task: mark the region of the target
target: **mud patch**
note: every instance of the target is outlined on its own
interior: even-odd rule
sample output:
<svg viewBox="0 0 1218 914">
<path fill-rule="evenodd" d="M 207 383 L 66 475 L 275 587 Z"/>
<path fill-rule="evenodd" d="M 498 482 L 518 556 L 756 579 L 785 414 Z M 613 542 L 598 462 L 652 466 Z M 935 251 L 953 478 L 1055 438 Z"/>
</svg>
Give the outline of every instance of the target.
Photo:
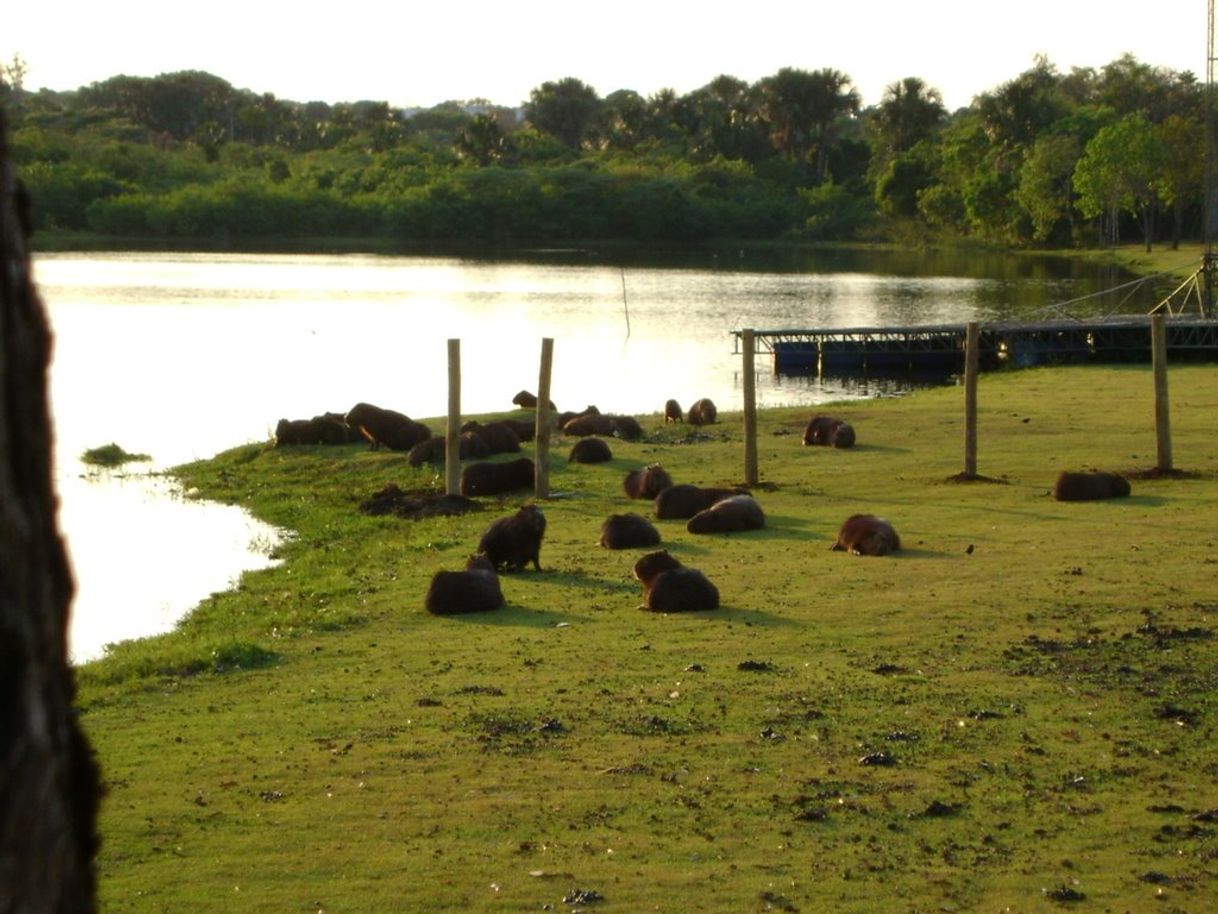
<svg viewBox="0 0 1218 914">
<path fill-rule="evenodd" d="M 369 516 L 392 515 L 412 520 L 441 516 L 457 516 L 468 512 L 482 510 L 482 505 L 472 499 L 459 495 L 451 495 L 427 489 L 404 491 L 395 483 L 391 483 L 360 504 L 360 512 Z"/>
</svg>

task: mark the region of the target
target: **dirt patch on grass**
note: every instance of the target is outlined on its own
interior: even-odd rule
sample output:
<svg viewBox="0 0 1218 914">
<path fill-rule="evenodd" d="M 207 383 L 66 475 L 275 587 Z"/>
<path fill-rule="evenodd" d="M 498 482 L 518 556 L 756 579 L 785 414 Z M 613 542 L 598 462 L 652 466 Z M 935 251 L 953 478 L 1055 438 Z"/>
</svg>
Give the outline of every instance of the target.
<svg viewBox="0 0 1218 914">
<path fill-rule="evenodd" d="M 481 505 L 472 499 L 459 495 L 450 495 L 425 489 L 408 491 L 402 490 L 397 484 L 391 483 L 360 504 L 361 513 L 372 516 L 391 514 L 413 520 L 438 516 L 452 516 L 483 509 Z"/>
</svg>

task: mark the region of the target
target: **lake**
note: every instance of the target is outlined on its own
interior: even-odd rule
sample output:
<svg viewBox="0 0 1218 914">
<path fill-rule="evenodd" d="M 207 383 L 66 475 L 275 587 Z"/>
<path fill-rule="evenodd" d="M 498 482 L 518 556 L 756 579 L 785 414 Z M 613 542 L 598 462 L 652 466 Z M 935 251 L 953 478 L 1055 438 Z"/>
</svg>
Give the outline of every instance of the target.
<svg viewBox="0 0 1218 914">
<path fill-rule="evenodd" d="M 1114 270 L 1067 259 L 858 251 L 694 254 L 678 261 L 549 249 L 509 259 L 404 256 L 139 253 L 43 254 L 35 260 L 35 277 L 49 312 L 55 343 L 50 384 L 63 529 L 77 578 L 69 646 L 77 663 L 100 656 L 109 642 L 165 631 L 209 593 L 230 587 L 243 569 L 265 566 L 279 534 L 232 508 L 190 501 L 154 472 L 244 443 L 269 439 L 279 418 L 306 418 L 366 401 L 420 418 L 444 415 L 447 408 L 447 340 L 460 339 L 463 413 L 509 410 L 517 390 L 537 391 L 541 339 L 554 339 L 551 396 L 561 411 L 595 404 L 605 412 L 658 413 L 670 396 L 683 405 L 708 396 L 724 411 L 742 407 L 742 383 L 731 331 L 746 328 L 889 326 L 1147 310 L 1162 297 L 1162 288 L 1127 287 L 1117 297 L 1098 294 L 1130 280 Z M 758 406 L 798 405 L 901 391 L 891 380 L 776 376 L 758 359 Z M 88 470 L 78 459 L 83 450 L 112 442 L 153 459 L 110 474 Z"/>
</svg>

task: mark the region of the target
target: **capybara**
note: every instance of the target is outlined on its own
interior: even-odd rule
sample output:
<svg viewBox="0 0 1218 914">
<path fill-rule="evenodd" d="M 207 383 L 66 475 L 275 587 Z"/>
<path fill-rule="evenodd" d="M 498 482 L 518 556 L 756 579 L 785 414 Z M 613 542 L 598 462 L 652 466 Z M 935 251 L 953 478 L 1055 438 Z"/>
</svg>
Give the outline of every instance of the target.
<svg viewBox="0 0 1218 914">
<path fill-rule="evenodd" d="M 418 467 L 425 463 L 434 464 L 444 463 L 446 456 L 446 437 L 437 435 L 414 446 L 407 455 L 409 466 Z M 480 459 L 490 456 L 490 451 L 482 437 L 475 431 L 466 431 L 459 434 L 459 460 Z"/>
<path fill-rule="evenodd" d="M 635 513 L 610 515 L 602 524 L 599 542 L 601 546 L 611 549 L 620 549 L 655 546 L 661 542 L 660 533 L 648 519 Z"/>
<path fill-rule="evenodd" d="M 612 452 L 607 442 L 600 438 L 593 436 L 589 436 L 580 439 L 573 447 L 568 458 L 568 462 L 586 463 L 597 463 L 612 460 Z"/>
<path fill-rule="evenodd" d="M 512 398 L 512 403 L 522 408 L 531 409 L 536 409 L 539 401 L 536 395 L 526 390 L 521 390 Z M 549 411 L 556 411 L 556 407 L 552 401 L 549 401 Z"/>
<path fill-rule="evenodd" d="M 1059 501 L 1086 501 L 1129 496 L 1131 492 L 1130 483 L 1123 477 L 1114 473 L 1101 471 L 1081 472 L 1063 471 L 1057 478 L 1053 493 L 1055 499 Z"/>
<path fill-rule="evenodd" d="M 460 494 L 469 497 L 496 495 L 516 489 L 533 487 L 535 477 L 535 468 L 532 459 L 523 457 L 513 461 L 503 462 L 481 461 L 469 464 L 462 469 L 459 486 Z"/>
<path fill-rule="evenodd" d="M 625 415 L 610 415 L 610 419 L 616 436 L 626 441 L 637 441 L 643 436 L 643 430 L 639 422 L 633 416 Z"/>
<path fill-rule="evenodd" d="M 642 556 L 634 565 L 634 575 L 642 582 L 644 603 L 642 608 L 660 612 L 687 612 L 717 609 L 719 605 L 719 594 L 717 588 L 700 571 L 684 566 L 664 549 Z"/>
<path fill-rule="evenodd" d="M 303 445 L 316 444 L 340 445 L 351 442 L 350 431 L 342 415 L 327 413 L 307 419 L 295 420 L 281 419 L 277 424 L 275 434 L 276 446 L 299 444 Z"/>
<path fill-rule="evenodd" d="M 431 437 L 430 429 L 399 412 L 382 408 L 366 403 L 358 403 L 346 414 L 346 421 L 348 425 L 359 430 L 375 449 L 382 445 L 396 451 L 409 451 L 414 445 Z"/>
<path fill-rule="evenodd" d="M 536 570 L 540 572 L 539 553 L 546 526 L 546 520 L 542 511 L 535 505 L 526 505 L 512 515 L 500 518 L 491 523 L 481 536 L 477 551 L 485 554 L 497 570 L 502 565 L 506 571 L 522 570 L 530 561 Z"/>
<path fill-rule="evenodd" d="M 494 421 L 483 424 L 472 420 L 465 423 L 460 427 L 462 432 L 471 431 L 475 432 L 482 438 L 491 454 L 519 452 L 521 450 L 519 437 L 511 426 L 501 421 Z"/>
<path fill-rule="evenodd" d="M 855 434 L 851 425 L 843 420 L 828 416 L 818 415 L 811 418 L 804 431 L 803 440 L 803 445 L 830 446 L 840 448 L 847 448 L 853 446 L 855 442 Z"/>
<path fill-rule="evenodd" d="M 623 488 L 626 495 L 631 498 L 637 498 L 654 499 L 661 491 L 672 486 L 673 481 L 669 473 L 659 464 L 651 464 L 646 467 L 628 472 L 623 481 Z"/>
<path fill-rule="evenodd" d="M 717 501 L 710 507 L 695 514 L 687 523 L 686 531 L 696 534 L 719 533 L 728 533 L 759 529 L 765 526 L 764 512 L 756 500 L 749 495 L 741 494 L 730 496 Z"/>
<path fill-rule="evenodd" d="M 556 425 L 561 431 L 569 420 L 582 416 L 589 415 L 599 415 L 599 409 L 594 405 L 588 405 L 583 411 L 566 411 L 558 414 Z"/>
<path fill-rule="evenodd" d="M 717 409 L 713 401 L 707 398 L 703 398 L 694 402 L 689 409 L 687 417 L 688 424 L 697 426 L 713 424 L 717 421 Z"/>
<path fill-rule="evenodd" d="M 740 494 L 749 494 L 746 490 L 739 488 L 702 487 L 690 484 L 676 484 L 660 491 L 655 498 L 655 516 L 660 519 L 689 519 L 701 511 L 705 510 L 721 499 Z"/>
<path fill-rule="evenodd" d="M 439 615 L 449 615 L 496 610 L 505 604 L 497 573 L 492 562 L 485 555 L 475 555 L 470 558 L 464 571 L 437 571 L 431 581 L 425 599 L 425 606 L 428 612 Z"/>
<path fill-rule="evenodd" d="M 535 440 L 536 428 L 536 423 L 533 421 L 506 418 L 498 421 L 512 429 L 520 442 L 529 442 Z"/>
<path fill-rule="evenodd" d="M 849 517 L 841 526 L 833 550 L 846 551 L 859 555 L 883 556 L 900 550 L 899 536 L 888 521 L 871 514 L 856 514 Z"/>
<path fill-rule="evenodd" d="M 665 423 L 679 423 L 684 421 L 683 413 L 678 401 L 674 399 L 670 399 L 666 401 L 664 413 L 665 417 Z"/>
<path fill-rule="evenodd" d="M 586 413 L 574 417 L 561 426 L 563 434 L 575 436 L 587 436 L 591 435 L 612 436 L 615 430 L 615 425 L 612 417 L 598 413 Z"/>
</svg>

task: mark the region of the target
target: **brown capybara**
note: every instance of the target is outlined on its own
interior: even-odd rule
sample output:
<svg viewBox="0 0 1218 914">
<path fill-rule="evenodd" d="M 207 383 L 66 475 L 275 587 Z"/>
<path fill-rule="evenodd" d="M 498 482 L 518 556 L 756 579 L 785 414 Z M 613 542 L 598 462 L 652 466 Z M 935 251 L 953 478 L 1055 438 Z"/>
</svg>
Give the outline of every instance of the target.
<svg viewBox="0 0 1218 914">
<path fill-rule="evenodd" d="M 473 420 L 464 423 L 461 427 L 462 432 L 471 431 L 475 432 L 482 438 L 491 454 L 519 452 L 521 450 L 519 437 L 511 426 L 501 421 L 494 421 L 483 424 Z"/>
<path fill-rule="evenodd" d="M 529 442 L 535 440 L 536 428 L 536 422 L 526 420 L 506 418 L 498 421 L 512 429 L 520 442 Z"/>
<path fill-rule="evenodd" d="M 599 415 L 601 411 L 594 405 L 589 405 L 580 411 L 566 411 L 558 414 L 556 422 L 557 428 L 561 430 L 570 420 L 581 416 L 590 415 Z"/>
<path fill-rule="evenodd" d="M 573 417 L 560 427 L 564 435 L 583 436 L 596 435 L 604 437 L 613 436 L 615 429 L 614 421 L 612 417 L 598 413 L 587 413 Z"/>
<path fill-rule="evenodd" d="M 716 609 L 719 605 L 719 591 L 700 571 L 684 566 L 664 549 L 642 556 L 634 565 L 634 575 L 642 582 L 644 603 L 641 608 L 659 612 L 690 612 Z"/>
<path fill-rule="evenodd" d="M 529 488 L 534 485 L 535 473 L 534 463 L 531 459 L 523 457 L 513 461 L 502 462 L 481 461 L 469 464 L 463 468 L 460 476 L 459 487 L 460 494 L 469 497 L 495 495 L 521 488 Z"/>
<path fill-rule="evenodd" d="M 545 516 L 536 505 L 526 505 L 512 515 L 500 518 L 491 523 L 481 536 L 477 550 L 486 556 L 497 570 L 502 565 L 506 571 L 522 570 L 530 561 L 536 570 L 540 572 L 539 553 L 546 526 Z"/>
<path fill-rule="evenodd" d="M 352 440 L 349 429 L 342 415 L 327 413 L 307 419 L 295 420 L 282 419 L 277 423 L 275 434 L 276 446 L 298 444 L 303 445 L 318 444 L 339 445 L 348 443 Z M 363 440 L 360 436 L 353 440 Z"/>
<path fill-rule="evenodd" d="M 1128 481 L 1118 474 L 1101 471 L 1079 472 L 1063 471 L 1057 478 L 1053 492 L 1054 498 L 1059 501 L 1077 501 L 1098 500 L 1116 497 L 1128 497 L 1132 491 Z"/>
<path fill-rule="evenodd" d="M 655 498 L 655 516 L 660 519 L 689 519 L 701 511 L 705 510 L 721 499 L 740 494 L 750 494 L 743 488 L 729 488 L 703 487 L 690 484 L 675 484 L 659 492 Z"/>
<path fill-rule="evenodd" d="M 496 570 L 492 562 L 484 555 L 475 555 L 470 558 L 464 571 L 438 571 L 433 575 L 425 599 L 425 606 L 428 612 L 438 615 L 451 615 L 496 610 L 505 604 Z"/>
<path fill-rule="evenodd" d="M 527 409 L 536 409 L 539 401 L 536 395 L 526 390 L 522 390 L 513 397 L 512 402 L 515 405 Z M 549 411 L 556 411 L 556 407 L 552 401 L 549 401 Z"/>
<path fill-rule="evenodd" d="M 335 412 L 327 411 L 320 416 L 314 417 L 314 421 L 323 420 L 333 423 L 342 430 L 344 444 L 362 443 L 365 439 L 361 431 L 348 425 L 344 414 Z"/>
<path fill-rule="evenodd" d="M 857 555 L 883 556 L 900 550 L 900 542 L 898 534 L 889 522 L 874 515 L 866 514 L 856 514 L 848 518 L 841 526 L 833 550 L 850 552 Z"/>
<path fill-rule="evenodd" d="M 612 460 L 612 453 L 610 447 L 603 439 L 593 436 L 589 436 L 579 439 L 572 448 L 568 458 L 568 462 L 586 463 L 598 463 Z"/>
<path fill-rule="evenodd" d="M 638 441 L 643 435 L 643 430 L 639 422 L 633 416 L 623 415 L 610 415 L 615 436 L 627 441 Z"/>
<path fill-rule="evenodd" d="M 401 413 L 361 402 L 356 404 L 346 415 L 346 421 L 349 426 L 359 430 L 374 450 L 382 445 L 396 451 L 409 451 L 414 445 L 431 437 L 430 429 Z"/>
<path fill-rule="evenodd" d="M 409 465 L 416 468 L 425 464 L 440 464 L 446 460 L 446 437 L 437 435 L 414 446 L 410 451 L 407 458 Z M 459 435 L 459 460 L 480 459 L 490 456 L 490 452 L 485 442 L 477 432 L 467 430 Z"/>
<path fill-rule="evenodd" d="M 830 446 L 840 448 L 849 448 L 855 444 L 855 434 L 851 425 L 843 420 L 828 416 L 818 415 L 811 418 L 804 431 L 803 440 L 803 445 Z"/>
<path fill-rule="evenodd" d="M 665 417 L 665 423 L 680 423 L 684 421 L 683 413 L 678 401 L 674 399 L 670 399 L 666 401 L 664 413 Z"/>
<path fill-rule="evenodd" d="M 689 409 L 687 417 L 688 424 L 697 426 L 713 424 L 717 421 L 717 409 L 713 401 L 707 398 L 703 398 L 694 402 Z"/>
<path fill-rule="evenodd" d="M 710 507 L 695 514 L 687 523 L 687 531 L 695 534 L 728 533 L 759 529 L 765 526 L 764 512 L 756 500 L 749 495 L 740 494 L 730 496 L 716 502 Z"/>
<path fill-rule="evenodd" d="M 673 481 L 669 473 L 659 464 L 651 464 L 646 467 L 628 472 L 623 481 L 623 488 L 626 495 L 631 498 L 637 498 L 654 499 L 661 491 L 672 486 Z"/>
<path fill-rule="evenodd" d="M 661 542 L 660 533 L 648 519 L 635 513 L 610 515 L 602 524 L 599 542 L 601 546 L 611 549 L 620 549 L 655 546 Z"/>
</svg>

